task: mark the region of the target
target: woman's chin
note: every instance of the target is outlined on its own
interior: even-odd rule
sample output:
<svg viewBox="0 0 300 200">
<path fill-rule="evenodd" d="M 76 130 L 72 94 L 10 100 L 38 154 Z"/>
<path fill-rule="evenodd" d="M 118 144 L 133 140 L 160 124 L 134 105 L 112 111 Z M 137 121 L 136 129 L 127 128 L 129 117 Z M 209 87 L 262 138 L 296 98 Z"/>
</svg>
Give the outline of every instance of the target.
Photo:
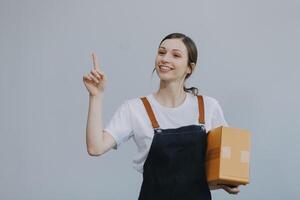
<svg viewBox="0 0 300 200">
<path fill-rule="evenodd" d="M 159 76 L 160 81 L 167 82 L 171 82 L 175 80 L 177 80 L 173 77 Z"/>
<path fill-rule="evenodd" d="M 158 72 L 157 74 L 160 80 L 160 81 L 169 82 L 174 81 L 178 79 L 178 77 L 175 77 L 174 74 L 170 73 L 160 73 Z"/>
</svg>

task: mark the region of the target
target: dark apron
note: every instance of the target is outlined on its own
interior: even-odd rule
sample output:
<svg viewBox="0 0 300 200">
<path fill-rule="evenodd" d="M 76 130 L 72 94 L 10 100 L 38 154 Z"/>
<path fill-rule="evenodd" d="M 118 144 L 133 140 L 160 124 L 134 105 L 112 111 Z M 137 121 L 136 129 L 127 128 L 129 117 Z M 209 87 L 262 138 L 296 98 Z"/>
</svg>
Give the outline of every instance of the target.
<svg viewBox="0 0 300 200">
<path fill-rule="evenodd" d="M 143 102 L 154 129 L 154 134 L 151 146 L 146 160 L 143 167 L 143 181 L 138 200 L 211 200 L 211 194 L 207 183 L 205 169 L 206 139 L 206 131 L 204 125 L 204 105 L 202 96 L 198 96 L 199 118 L 200 125 L 190 125 L 172 129 L 160 129 L 149 102 L 145 97 L 141 98 Z"/>
</svg>

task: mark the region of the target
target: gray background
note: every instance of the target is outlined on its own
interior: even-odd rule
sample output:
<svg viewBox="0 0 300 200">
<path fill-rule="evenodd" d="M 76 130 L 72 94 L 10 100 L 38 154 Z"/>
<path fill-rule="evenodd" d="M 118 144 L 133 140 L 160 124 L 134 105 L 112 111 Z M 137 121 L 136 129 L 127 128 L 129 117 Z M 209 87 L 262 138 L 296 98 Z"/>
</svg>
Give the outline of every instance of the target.
<svg viewBox="0 0 300 200">
<path fill-rule="evenodd" d="M 104 102 L 104 124 L 108 121 L 118 106 L 126 99 L 143 96 L 156 90 L 158 86 L 157 75 L 151 76 L 158 44 L 165 35 L 174 32 L 183 32 L 190 36 L 197 44 L 199 51 L 199 60 L 196 71 L 188 82 L 187 86 L 197 86 L 204 94 L 215 97 L 221 104 L 227 121 L 232 126 L 248 129 L 253 133 L 251 161 L 251 183 L 247 186 L 242 186 L 240 194 L 233 197 L 222 190 L 213 192 L 214 199 L 264 199 L 299 199 L 299 138 L 299 79 L 299 64 L 300 4 L 297 0 L 244 0 L 146 1 L 131 0 L 125 1 L 74 1 L 0 0 L 0 7 L 0 96 L 0 129 L 1 133 L 0 146 L 0 199 L 7 200 L 21 199 L 26 200 L 41 199 L 45 200 L 72 199 L 103 199 L 107 200 L 126 199 L 137 199 L 142 179 L 141 175 L 133 169 L 131 163 L 136 147 L 131 139 L 116 151 L 112 150 L 100 157 L 90 157 L 86 150 L 85 130 L 88 105 L 88 94 L 82 82 L 82 76 L 92 70 L 91 52 L 96 52 L 100 60 L 101 68 L 107 75 L 108 79 Z"/>
</svg>

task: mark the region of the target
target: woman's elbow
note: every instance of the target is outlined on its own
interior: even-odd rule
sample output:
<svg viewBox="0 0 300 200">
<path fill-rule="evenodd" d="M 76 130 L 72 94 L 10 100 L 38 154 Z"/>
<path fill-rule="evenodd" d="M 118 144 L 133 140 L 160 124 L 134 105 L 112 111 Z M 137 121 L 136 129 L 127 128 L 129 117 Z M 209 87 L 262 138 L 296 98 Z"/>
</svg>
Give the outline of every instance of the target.
<svg viewBox="0 0 300 200">
<path fill-rule="evenodd" d="M 95 157 L 99 156 L 103 154 L 101 151 L 96 151 L 93 149 L 87 149 L 88 154 L 91 156 Z"/>
</svg>

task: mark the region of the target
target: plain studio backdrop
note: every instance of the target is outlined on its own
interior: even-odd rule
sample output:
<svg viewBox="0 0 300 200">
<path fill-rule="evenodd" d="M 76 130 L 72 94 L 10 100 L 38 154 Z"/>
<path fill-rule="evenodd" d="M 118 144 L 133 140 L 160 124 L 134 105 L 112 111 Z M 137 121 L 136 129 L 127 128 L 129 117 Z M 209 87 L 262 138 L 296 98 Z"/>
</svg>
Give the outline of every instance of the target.
<svg viewBox="0 0 300 200">
<path fill-rule="evenodd" d="M 231 195 L 222 190 L 212 192 L 213 199 L 220 200 L 226 199 L 265 200 L 299 199 L 299 163 L 300 140 L 299 125 L 300 101 L 299 86 L 300 2 L 296 0 L 231 0 L 159 1 L 71 0 L 49 1 L 28 0 L 0 0 L 0 87 L 1 91 L 0 106 L 0 199 L 7 200 L 83 200 L 115 200 L 119 199 L 130 200 L 137 199 L 142 181 L 142 175 L 134 170 L 131 163 L 137 149 L 131 138 L 116 151 L 112 150 L 100 157 L 89 157 L 86 148 L 86 126 L 88 106 L 88 94 L 81 77 L 91 71 L 92 65 L 91 53 L 95 52 L 99 57 L 101 68 L 108 77 L 107 87 L 105 91 L 103 121 L 105 125 L 124 100 L 149 94 L 157 89 L 159 82 L 156 74 L 151 75 L 159 42 L 166 35 L 173 32 L 181 32 L 190 36 L 197 44 L 199 55 L 196 71 L 186 85 L 199 87 L 202 94 L 215 97 L 221 105 L 226 119 L 230 126 L 247 129 L 252 132 L 251 177 L 249 185 L 240 187 L 241 192 L 237 196 Z"/>
</svg>

